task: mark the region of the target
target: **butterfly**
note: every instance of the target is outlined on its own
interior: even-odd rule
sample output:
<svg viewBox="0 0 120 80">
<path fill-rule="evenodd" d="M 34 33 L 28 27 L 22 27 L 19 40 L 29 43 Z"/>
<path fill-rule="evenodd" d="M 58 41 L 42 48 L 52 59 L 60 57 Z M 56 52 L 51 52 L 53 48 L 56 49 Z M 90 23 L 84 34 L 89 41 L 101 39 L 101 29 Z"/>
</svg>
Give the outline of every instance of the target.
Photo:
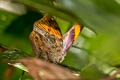
<svg viewBox="0 0 120 80">
<path fill-rule="evenodd" d="M 44 59 L 50 62 L 57 63 L 59 64 L 60 63 L 64 60 L 64 56 L 65 57 L 68 50 L 72 45 L 75 40 L 76 40 L 80 33 L 82 28 L 80 24 L 75 24 L 66 34 L 62 35 L 59 27 L 57 23 L 54 18 L 55 17 L 50 16 L 52 15 L 46 14 L 44 17 L 34 23 L 33 30 L 32 32 L 31 32 L 29 37 L 32 44 L 33 51 L 34 51 L 37 57 L 41 57 L 40 56 Z"/>
</svg>

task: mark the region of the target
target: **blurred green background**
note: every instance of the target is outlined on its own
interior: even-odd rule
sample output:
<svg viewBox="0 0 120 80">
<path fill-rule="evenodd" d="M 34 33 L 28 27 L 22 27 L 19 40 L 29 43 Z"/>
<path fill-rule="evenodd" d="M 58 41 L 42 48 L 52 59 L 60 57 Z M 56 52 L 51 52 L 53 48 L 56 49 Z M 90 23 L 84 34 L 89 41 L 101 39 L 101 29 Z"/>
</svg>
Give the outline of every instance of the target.
<svg viewBox="0 0 120 80">
<path fill-rule="evenodd" d="M 73 47 L 69 50 L 67 55 L 65 59 L 62 64 L 67 66 L 77 71 L 81 75 L 83 79 L 87 80 L 91 79 L 92 80 L 102 79 L 107 76 L 110 76 L 116 72 L 120 65 L 120 42 L 119 44 L 120 38 L 120 9 L 120 0 L 108 0 L 110 1 L 104 0 L 0 0 L 0 44 L 5 45 L 12 49 L 13 48 L 17 48 L 26 53 L 30 55 L 34 55 L 31 46 L 29 39 L 29 34 L 32 30 L 34 22 L 39 19 L 46 13 L 48 13 L 54 16 L 63 34 L 68 31 L 73 24 L 78 23 L 79 23 L 84 26 L 84 27 L 79 37 L 75 42 L 73 45 Z M 6 64 L 0 63 L 0 80 L 6 80 L 5 75 L 5 71 L 8 65 Z M 16 68 L 14 73 L 13 74 L 11 79 L 13 80 L 17 80 L 21 77 L 22 70 Z M 25 75 L 23 80 L 30 80 L 28 79 L 30 78 Z M 116 80 L 120 78 L 117 74 Z"/>
</svg>

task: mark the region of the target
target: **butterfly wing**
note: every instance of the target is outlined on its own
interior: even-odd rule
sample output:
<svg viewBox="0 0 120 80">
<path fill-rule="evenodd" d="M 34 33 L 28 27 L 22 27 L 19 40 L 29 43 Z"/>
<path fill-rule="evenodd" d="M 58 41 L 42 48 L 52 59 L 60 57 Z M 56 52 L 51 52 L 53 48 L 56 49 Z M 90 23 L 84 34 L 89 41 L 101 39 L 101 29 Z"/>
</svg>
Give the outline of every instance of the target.
<svg viewBox="0 0 120 80">
<path fill-rule="evenodd" d="M 46 14 L 43 18 L 35 22 L 34 27 L 34 28 L 39 27 L 37 28 L 42 29 L 53 35 L 54 35 L 59 38 L 62 38 L 62 35 L 57 23 L 56 22 L 54 18 L 55 17 L 49 16 L 51 15 Z"/>
<path fill-rule="evenodd" d="M 73 26 L 63 37 L 63 52 L 61 53 L 65 54 L 67 51 L 72 45 L 75 40 L 76 40 L 80 33 L 82 28 L 81 25 L 77 24 Z"/>
<path fill-rule="evenodd" d="M 44 17 L 36 22 L 35 22 L 33 31 L 32 32 L 30 35 L 30 38 L 33 48 L 34 51 L 38 57 L 41 56 L 46 60 L 56 63 L 60 63 L 63 59 L 62 51 L 63 47 L 63 45 L 62 36 L 59 28 L 56 22 L 53 17 L 49 15 L 45 15 Z"/>
</svg>

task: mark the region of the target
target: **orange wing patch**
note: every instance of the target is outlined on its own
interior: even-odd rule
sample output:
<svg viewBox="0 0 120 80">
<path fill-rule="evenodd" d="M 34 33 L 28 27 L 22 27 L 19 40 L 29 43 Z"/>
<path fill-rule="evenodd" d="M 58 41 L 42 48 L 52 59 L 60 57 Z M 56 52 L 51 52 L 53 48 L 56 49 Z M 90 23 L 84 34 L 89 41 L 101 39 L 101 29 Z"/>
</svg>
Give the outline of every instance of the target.
<svg viewBox="0 0 120 80">
<path fill-rule="evenodd" d="M 76 40 L 79 35 L 81 31 L 81 25 L 78 24 L 74 25 L 75 29 L 74 41 L 75 40 Z"/>
<path fill-rule="evenodd" d="M 45 30 L 51 34 L 52 34 L 58 37 L 59 38 L 63 37 L 62 36 L 59 30 L 56 29 L 50 26 L 44 25 L 46 24 L 41 24 L 41 28 Z"/>
<path fill-rule="evenodd" d="M 46 15 L 41 19 L 35 22 L 34 26 L 38 27 L 43 29 L 51 34 L 52 34 L 59 38 L 62 38 L 62 35 L 57 23 L 56 22 L 53 17 L 47 14 L 48 15 Z"/>
</svg>

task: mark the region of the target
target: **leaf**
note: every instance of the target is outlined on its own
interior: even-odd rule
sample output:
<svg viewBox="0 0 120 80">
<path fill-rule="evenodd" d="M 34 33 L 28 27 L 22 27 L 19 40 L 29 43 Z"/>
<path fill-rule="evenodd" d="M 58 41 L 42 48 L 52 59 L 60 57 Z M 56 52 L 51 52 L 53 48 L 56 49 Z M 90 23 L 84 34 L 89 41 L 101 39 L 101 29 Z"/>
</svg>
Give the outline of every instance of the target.
<svg viewBox="0 0 120 80">
<path fill-rule="evenodd" d="M 79 71 L 83 68 L 89 63 L 88 58 L 88 53 L 86 51 L 75 48 L 71 48 L 69 52 L 68 51 L 66 58 L 65 56 L 65 60 L 61 63 L 64 65 L 66 65 L 70 67 L 71 68 L 73 68 L 79 70 Z"/>
<path fill-rule="evenodd" d="M 30 56 L 26 53 L 17 49 L 9 49 L 6 47 L 0 45 L 0 62 L 8 63 L 11 62 L 9 63 L 15 62 L 16 59 L 25 58 L 23 57 L 27 57 Z"/>
<path fill-rule="evenodd" d="M 71 21 L 74 21 L 75 19 L 74 15 L 70 15 L 65 13 L 66 12 L 61 12 L 64 10 L 59 9 L 54 6 L 54 1 L 52 0 L 43 0 L 45 1 L 41 0 L 40 1 L 34 0 L 30 0 L 26 1 L 22 0 L 16 0 L 16 1 L 24 4 L 32 7 L 36 8 L 38 12 L 39 11 L 49 13 L 53 15 L 55 15 L 63 18 Z M 33 4 L 35 5 L 32 5 Z"/>
<path fill-rule="evenodd" d="M 26 9 L 24 5 L 19 3 L 15 3 L 14 1 L 2 0 L 0 2 L 0 8 L 9 12 L 11 12 L 17 14 L 22 15 L 26 13 Z"/>
<path fill-rule="evenodd" d="M 10 24 L 13 20 L 17 18 L 17 15 L 14 14 L 3 10 L 0 10 L 0 33 L 2 33 L 9 24 L 10 26 Z"/>
<path fill-rule="evenodd" d="M 13 47 L 19 48 L 20 49 L 32 55 L 33 55 L 32 49 L 30 44 L 28 36 L 29 36 L 29 34 L 32 30 L 33 24 L 36 20 L 40 19 L 42 15 L 36 12 L 28 12 L 28 13 L 21 16 L 19 16 L 15 14 L 9 13 L 11 12 L 1 11 L 0 9 L 0 14 L 1 14 L 0 16 L 4 15 L 3 16 L 7 19 L 3 21 L 1 20 L 0 23 L 0 43 L 1 43 L 8 46 Z M 0 18 L 2 19 L 2 17 Z"/>
<path fill-rule="evenodd" d="M 81 74 L 82 78 L 86 80 L 89 79 L 94 80 L 101 79 L 106 76 L 101 72 L 103 71 L 97 70 L 99 69 L 95 66 L 97 65 L 91 64 L 87 66 L 81 71 Z M 87 75 L 87 76 L 86 77 L 86 75 Z"/>
</svg>

